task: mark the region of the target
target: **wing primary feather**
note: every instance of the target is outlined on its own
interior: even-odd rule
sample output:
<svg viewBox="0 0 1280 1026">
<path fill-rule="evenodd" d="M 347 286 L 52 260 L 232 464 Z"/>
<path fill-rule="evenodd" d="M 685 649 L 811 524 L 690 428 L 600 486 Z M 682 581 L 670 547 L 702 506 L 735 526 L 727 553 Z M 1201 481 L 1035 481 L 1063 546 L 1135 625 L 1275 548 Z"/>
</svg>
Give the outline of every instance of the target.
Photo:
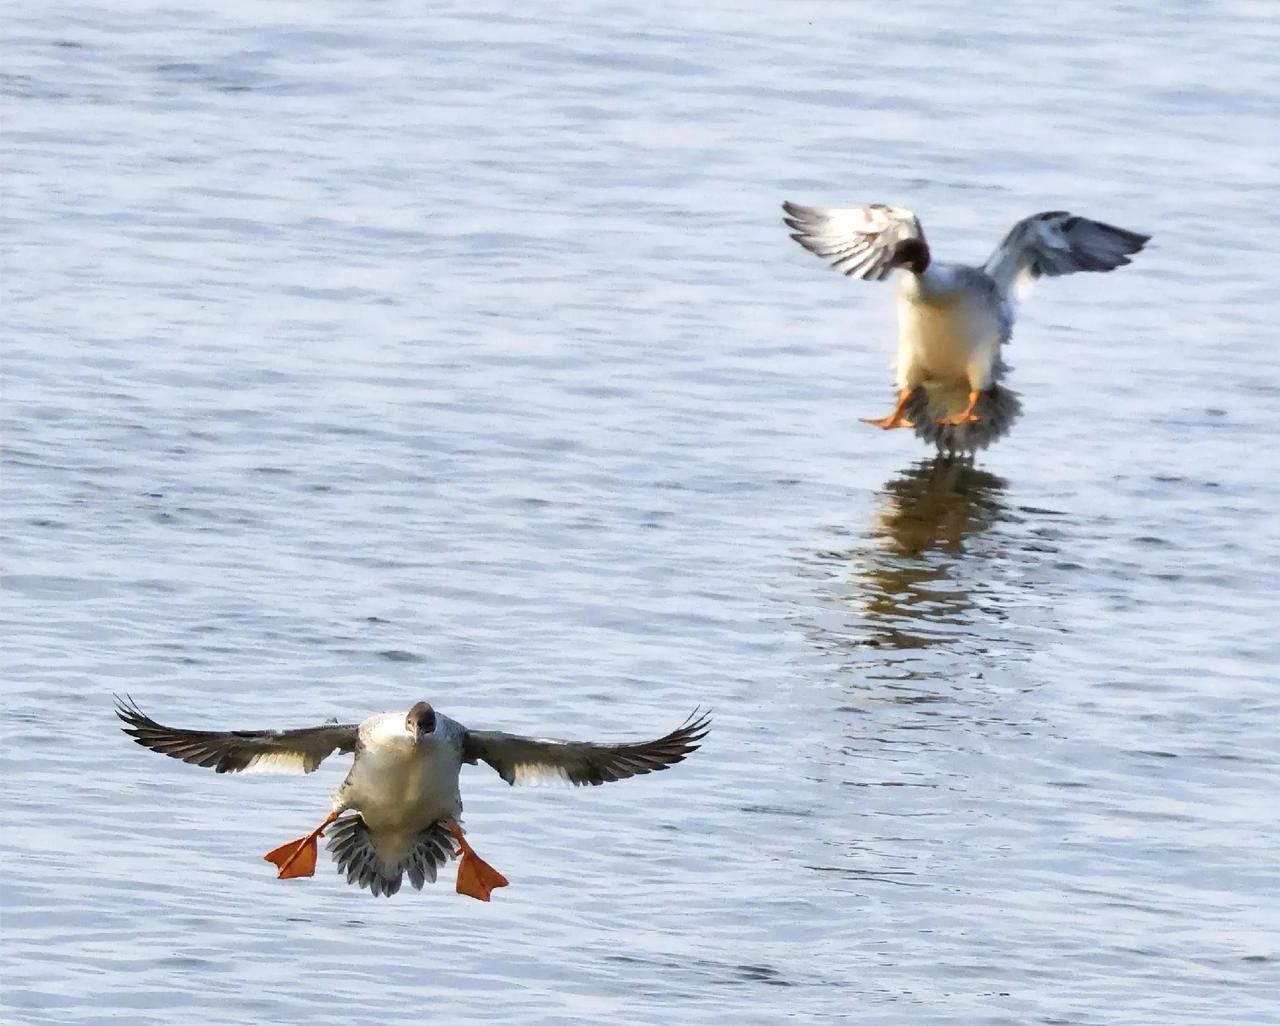
<svg viewBox="0 0 1280 1026">
<path fill-rule="evenodd" d="M 1063 211 L 1045 211 L 1025 218 L 1015 224 L 990 256 L 983 269 L 995 282 L 1003 294 L 1010 295 L 1041 278 L 1081 272 L 1106 272 L 1131 263 L 1130 257 L 1144 248 L 1150 236 Z"/>
<path fill-rule="evenodd" d="M 681 761 L 698 748 L 710 729 L 710 716 L 699 708 L 679 727 L 667 735 L 650 741 L 616 744 L 562 741 L 530 738 L 498 732 L 468 731 L 464 743 L 464 760 L 470 762 L 485 761 L 509 784 L 528 783 L 557 776 L 577 786 L 590 786 L 663 770 Z"/>
<path fill-rule="evenodd" d="M 922 274 L 929 262 L 928 246 L 917 217 L 907 210 L 882 204 L 872 204 L 866 207 L 832 208 L 806 207 L 786 200 L 783 204 L 785 224 L 792 230 L 791 237 L 807 250 L 826 260 L 842 274 L 867 280 L 883 280 L 893 269 L 904 268 Z"/>
<path fill-rule="evenodd" d="M 312 772 L 333 751 L 349 752 L 354 750 L 358 737 L 358 724 L 333 724 L 290 730 L 240 731 L 207 731 L 168 727 L 150 718 L 129 695 L 115 697 L 115 713 L 124 724 L 122 730 L 138 744 L 161 754 L 220 773 L 239 772 L 250 769 Z"/>
</svg>

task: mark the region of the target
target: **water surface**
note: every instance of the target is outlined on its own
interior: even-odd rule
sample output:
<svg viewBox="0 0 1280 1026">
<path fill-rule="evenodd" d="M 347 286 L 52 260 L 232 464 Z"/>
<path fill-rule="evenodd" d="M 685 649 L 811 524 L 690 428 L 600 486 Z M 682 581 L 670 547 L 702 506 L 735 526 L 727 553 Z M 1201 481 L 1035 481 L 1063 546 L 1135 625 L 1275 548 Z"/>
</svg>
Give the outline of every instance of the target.
<svg viewBox="0 0 1280 1026">
<path fill-rule="evenodd" d="M 1276 604 L 1280 304 L 1273 283 L 1277 21 L 1270 3 L 1064 4 L 1050 10 L 937 2 L 907 4 L 448 6 L 408 4 L 22 5 L 7 18 L 3 54 L 3 503 L 0 514 L 4 670 L 3 1019 L 13 1023 L 588 1024 L 1275 1024 L 1280 1003 Z M 336 759 L 311 777 L 216 777 L 127 745 L 109 713 L 112 690 L 183 726 L 291 726 L 429 701 L 472 726 L 600 738 L 653 735 L 709 704 L 717 722 L 706 748 L 674 771 L 588 792 L 510 789 L 486 769 L 466 772 L 468 826 L 478 850 L 513 881 L 485 907 L 441 885 L 386 901 L 345 886 L 325 867 L 313 881 L 282 886 L 259 855 L 316 822 L 345 767 Z M 888 411 L 894 314 L 888 289 L 830 273 L 785 237 L 779 202 L 885 201 L 917 210 L 939 254 L 978 261 L 1019 216 L 1062 206 L 1156 236 L 1131 268 L 1046 282 L 1026 306 L 1010 355 L 1026 418 L 974 467 L 934 464 L 907 433 L 879 434 L 856 420 Z"/>
</svg>

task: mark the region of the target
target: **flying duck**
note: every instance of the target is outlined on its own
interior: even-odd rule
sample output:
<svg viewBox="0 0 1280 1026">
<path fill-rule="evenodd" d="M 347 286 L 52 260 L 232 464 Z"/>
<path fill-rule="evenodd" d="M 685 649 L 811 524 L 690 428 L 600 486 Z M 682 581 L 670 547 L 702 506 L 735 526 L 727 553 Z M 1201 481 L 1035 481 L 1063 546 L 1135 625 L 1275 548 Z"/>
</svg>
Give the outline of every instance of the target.
<svg viewBox="0 0 1280 1026">
<path fill-rule="evenodd" d="M 1001 351 L 1012 335 L 1015 300 L 1036 279 L 1086 271 L 1106 272 L 1130 263 L 1129 256 L 1140 251 L 1151 237 L 1061 211 L 1039 212 L 1016 223 L 982 267 L 934 261 L 917 216 L 903 208 L 879 204 L 853 208 L 806 207 L 786 201 L 783 206 L 793 239 L 847 276 L 879 281 L 901 268 L 896 288 L 899 327 L 896 369 L 897 404 L 884 418 L 864 418 L 864 422 L 883 429 L 914 428 L 918 436 L 948 451 L 969 451 L 984 447 L 1006 432 L 1021 409 L 1015 395 L 998 385 L 1007 370 Z"/>
<path fill-rule="evenodd" d="M 462 764 L 488 763 L 509 785 L 556 779 L 576 786 L 595 785 L 669 768 L 697 749 L 709 730 L 709 716 L 696 710 L 684 724 L 661 738 L 634 743 L 606 744 L 523 737 L 502 732 L 471 730 L 420 701 L 408 710 L 377 714 L 357 724 L 332 723 L 289 730 L 203 731 L 167 727 L 148 717 L 129 697 L 116 698 L 116 712 L 134 742 L 156 752 L 222 773 L 263 771 L 312 772 L 334 751 L 355 756 L 342 786 L 332 793 L 332 809 L 317 829 L 268 853 L 264 858 L 277 866 L 280 880 L 314 875 L 318 840 L 331 827 L 327 847 L 347 881 L 388 897 L 398 891 L 406 873 L 413 887 L 420 890 L 452 856 L 459 856 L 456 891 L 487 902 L 493 889 L 509 884 L 505 877 L 477 856 L 462 832 L 459 777 Z"/>
</svg>

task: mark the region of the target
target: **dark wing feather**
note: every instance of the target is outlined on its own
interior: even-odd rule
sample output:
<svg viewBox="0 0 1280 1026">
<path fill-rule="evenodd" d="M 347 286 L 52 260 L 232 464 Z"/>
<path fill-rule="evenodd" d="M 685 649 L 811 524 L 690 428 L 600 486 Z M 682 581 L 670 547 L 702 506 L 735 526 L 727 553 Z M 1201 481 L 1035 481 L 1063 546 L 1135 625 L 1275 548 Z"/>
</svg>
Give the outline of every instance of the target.
<svg viewBox="0 0 1280 1026">
<path fill-rule="evenodd" d="M 464 760 L 473 764 L 481 760 L 492 766 L 508 784 L 533 783 L 542 780 L 562 780 L 577 786 L 594 785 L 663 770 L 679 762 L 696 749 L 709 730 L 710 716 L 696 710 L 682 726 L 659 739 L 629 744 L 606 744 L 531 738 L 494 731 L 467 731 L 464 743 Z"/>
<path fill-rule="evenodd" d="M 332 724 L 284 731 L 199 731 L 167 727 L 151 719 L 127 696 L 123 700 L 116 695 L 116 714 L 126 725 L 123 730 L 139 744 L 154 751 L 191 764 L 214 769 L 218 773 L 250 771 L 312 772 L 335 750 L 345 753 L 353 752 L 357 742 L 358 724 Z"/>
<path fill-rule="evenodd" d="M 1063 211 L 1047 211 L 1027 217 L 1015 224 L 990 257 L 984 268 L 1004 293 L 1025 288 L 1042 276 L 1057 276 L 1084 271 L 1105 272 L 1130 263 L 1130 256 L 1142 250 L 1151 237 Z"/>
<path fill-rule="evenodd" d="M 882 204 L 853 208 L 819 208 L 784 202 L 785 222 L 793 231 L 792 237 L 805 248 L 827 261 L 843 274 L 869 280 L 883 280 L 892 270 L 920 261 L 928 263 L 928 248 L 918 219 L 911 211 Z M 915 241 L 916 247 L 901 247 L 907 241 Z"/>
</svg>

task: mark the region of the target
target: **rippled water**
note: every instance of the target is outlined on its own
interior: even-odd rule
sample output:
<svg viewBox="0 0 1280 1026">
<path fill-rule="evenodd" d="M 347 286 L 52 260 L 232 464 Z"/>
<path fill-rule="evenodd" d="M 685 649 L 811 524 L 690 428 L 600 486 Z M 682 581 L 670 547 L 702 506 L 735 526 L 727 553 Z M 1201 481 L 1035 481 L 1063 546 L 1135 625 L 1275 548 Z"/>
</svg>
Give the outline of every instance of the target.
<svg viewBox="0 0 1280 1026">
<path fill-rule="evenodd" d="M 417 4 L 21 5 L 7 15 L 3 53 L 3 575 L 4 727 L 3 1020 L 14 1023 L 492 1023 L 1275 1024 L 1280 1006 L 1277 633 L 1280 369 L 1274 263 L 1278 22 L 1272 3 L 988 5 L 914 4 L 421 6 Z M 509 789 L 491 772 L 466 771 L 471 838 L 513 882 L 486 907 L 439 886 L 378 901 L 331 875 L 279 885 L 259 854 L 313 824 L 345 769 L 338 759 L 311 777 L 215 777 L 129 746 L 110 716 L 109 693 L 127 690 L 160 718 L 195 726 L 297 725 L 430 701 L 468 724 L 592 738 L 663 732 L 701 702 L 717 712 L 707 747 L 673 772 L 587 792 Z M 892 306 L 887 288 L 841 280 L 791 243 L 779 222 L 781 201 L 883 201 L 915 208 L 944 257 L 980 259 L 1016 217 L 1062 206 L 1156 236 L 1130 269 L 1046 282 L 1027 306 L 1010 357 L 1026 418 L 974 467 L 931 464 L 913 439 L 858 424 L 891 404 Z"/>
</svg>

